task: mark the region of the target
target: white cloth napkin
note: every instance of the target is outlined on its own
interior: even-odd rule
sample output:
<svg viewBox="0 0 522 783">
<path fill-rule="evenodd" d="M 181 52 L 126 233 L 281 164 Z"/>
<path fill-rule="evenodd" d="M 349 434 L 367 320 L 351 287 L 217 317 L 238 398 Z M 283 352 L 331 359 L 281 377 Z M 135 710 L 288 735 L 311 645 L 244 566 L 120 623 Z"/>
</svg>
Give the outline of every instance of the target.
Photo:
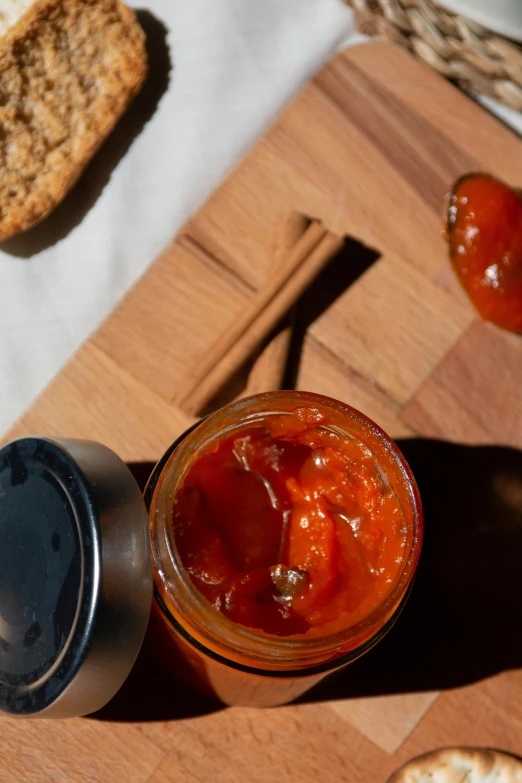
<svg viewBox="0 0 522 783">
<path fill-rule="evenodd" d="M 142 22 L 153 39 L 153 80 L 69 198 L 41 227 L 0 246 L 0 432 L 5 431 L 157 256 L 183 224 L 275 117 L 300 86 L 328 59 L 353 28 L 351 12 L 338 0 L 144 0 L 130 5 L 148 10 Z"/>
</svg>

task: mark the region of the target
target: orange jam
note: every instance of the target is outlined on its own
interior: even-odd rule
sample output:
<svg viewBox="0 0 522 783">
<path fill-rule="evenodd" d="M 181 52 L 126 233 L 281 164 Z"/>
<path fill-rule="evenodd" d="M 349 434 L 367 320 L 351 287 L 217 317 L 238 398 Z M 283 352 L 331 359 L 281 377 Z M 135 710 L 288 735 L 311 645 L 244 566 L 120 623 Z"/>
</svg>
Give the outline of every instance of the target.
<svg viewBox="0 0 522 783">
<path fill-rule="evenodd" d="M 404 566 L 407 529 L 401 506 L 368 446 L 330 426 L 328 413 L 311 406 L 302 406 L 235 429 L 210 441 L 194 459 L 175 495 L 172 517 L 174 537 L 182 565 L 201 594 L 227 619 L 251 629 L 278 636 L 333 634 L 356 625 L 382 604 Z"/>
<path fill-rule="evenodd" d="M 521 194 L 489 175 L 477 173 L 464 176 L 455 185 L 447 200 L 448 211 L 446 227 L 451 262 L 472 303 L 483 319 L 491 322 L 504 329 L 522 334 L 522 199 Z"/>
</svg>

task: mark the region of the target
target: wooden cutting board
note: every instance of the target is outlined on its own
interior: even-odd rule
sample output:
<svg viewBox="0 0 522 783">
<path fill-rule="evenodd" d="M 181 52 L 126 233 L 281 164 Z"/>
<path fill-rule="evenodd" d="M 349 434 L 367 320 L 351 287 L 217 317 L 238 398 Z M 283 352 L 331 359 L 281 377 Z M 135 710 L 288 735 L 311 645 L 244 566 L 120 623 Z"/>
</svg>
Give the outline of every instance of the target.
<svg viewBox="0 0 522 783">
<path fill-rule="evenodd" d="M 374 42 L 341 54 L 313 80 L 185 229 L 200 247 L 175 241 L 4 438 L 35 434 L 99 439 L 132 463 L 154 463 L 188 422 L 172 403 L 179 380 L 260 286 L 267 275 L 275 225 L 282 210 L 297 209 L 356 239 L 348 254 L 308 300 L 309 329 L 302 350 L 297 386 L 342 399 L 367 413 L 399 440 L 419 479 L 426 512 L 426 549 L 411 602 L 399 624 L 377 651 L 298 705 L 265 711 L 239 708 L 218 710 L 185 692 L 175 691 L 138 667 L 122 695 L 98 718 L 58 722 L 1 720 L 0 781 L 80 781 L 264 783 L 270 781 L 383 783 L 394 768 L 415 754 L 448 744 L 490 745 L 522 753 L 522 639 L 520 556 L 522 485 L 522 347 L 520 339 L 479 321 L 451 273 L 440 233 L 443 194 L 460 173 L 485 168 L 514 185 L 522 185 L 522 145 L 512 134 L 448 84 L 402 51 Z M 420 441 L 418 435 L 440 439 Z"/>
</svg>

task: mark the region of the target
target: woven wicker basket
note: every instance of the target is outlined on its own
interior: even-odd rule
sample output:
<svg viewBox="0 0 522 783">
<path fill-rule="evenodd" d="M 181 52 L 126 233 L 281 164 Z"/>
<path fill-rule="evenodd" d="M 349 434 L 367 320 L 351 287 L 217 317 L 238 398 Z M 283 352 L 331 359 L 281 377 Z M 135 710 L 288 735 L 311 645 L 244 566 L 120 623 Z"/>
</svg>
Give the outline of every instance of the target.
<svg viewBox="0 0 522 783">
<path fill-rule="evenodd" d="M 425 61 L 436 70 L 466 89 L 471 89 L 491 97 L 516 110 L 522 111 L 522 47 L 462 17 L 454 15 L 428 0 L 346 0 L 355 11 L 357 27 L 360 32 L 394 42 L 406 48 Z"/>
</svg>

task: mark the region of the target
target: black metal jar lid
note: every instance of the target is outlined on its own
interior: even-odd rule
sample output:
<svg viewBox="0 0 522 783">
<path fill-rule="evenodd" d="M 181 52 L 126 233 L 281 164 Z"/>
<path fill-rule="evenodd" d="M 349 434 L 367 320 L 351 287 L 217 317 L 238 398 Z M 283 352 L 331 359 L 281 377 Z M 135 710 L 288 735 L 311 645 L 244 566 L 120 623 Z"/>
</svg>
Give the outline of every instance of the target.
<svg viewBox="0 0 522 783">
<path fill-rule="evenodd" d="M 123 684 L 140 650 L 149 617 L 152 595 L 152 573 L 146 509 L 139 488 L 125 463 L 105 446 L 87 441 L 23 438 L 0 449 L 0 712 L 22 717 L 70 717 L 92 713 L 106 704 Z"/>
</svg>

